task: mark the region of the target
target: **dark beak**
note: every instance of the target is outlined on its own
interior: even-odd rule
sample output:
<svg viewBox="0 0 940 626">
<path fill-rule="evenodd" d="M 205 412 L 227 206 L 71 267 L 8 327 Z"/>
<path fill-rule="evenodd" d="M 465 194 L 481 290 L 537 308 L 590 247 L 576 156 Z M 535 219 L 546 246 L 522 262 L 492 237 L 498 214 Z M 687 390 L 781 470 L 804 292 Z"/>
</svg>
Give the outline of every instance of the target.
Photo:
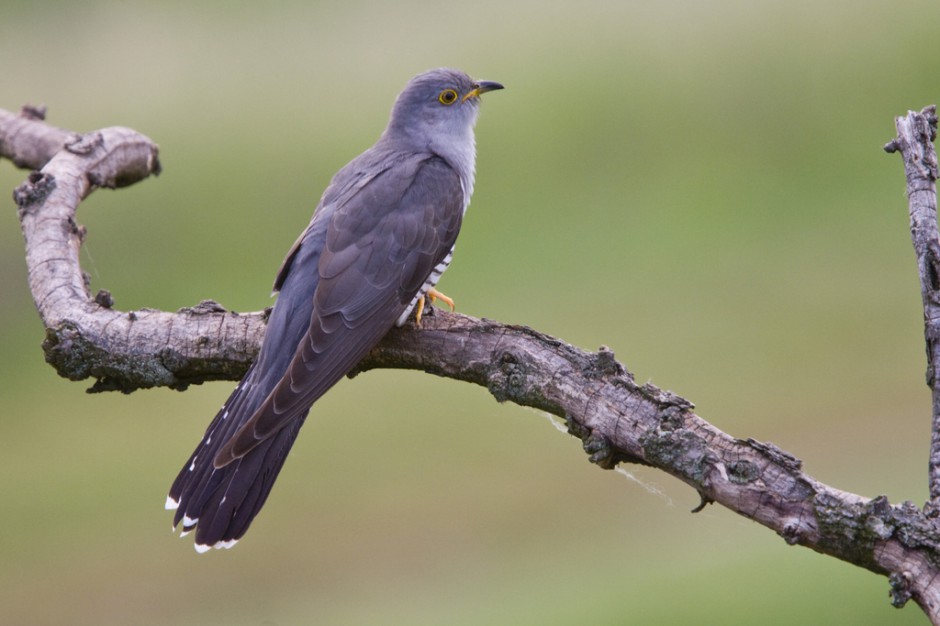
<svg viewBox="0 0 940 626">
<path fill-rule="evenodd" d="M 483 80 L 474 82 L 474 88 L 464 96 L 463 100 L 478 97 L 484 93 L 492 91 L 499 90 L 504 88 L 503 84 L 493 81 L 488 81 Z"/>
<path fill-rule="evenodd" d="M 500 83 L 493 81 L 477 81 L 475 84 L 475 91 L 479 94 L 497 90 L 504 89 L 504 86 Z"/>
</svg>

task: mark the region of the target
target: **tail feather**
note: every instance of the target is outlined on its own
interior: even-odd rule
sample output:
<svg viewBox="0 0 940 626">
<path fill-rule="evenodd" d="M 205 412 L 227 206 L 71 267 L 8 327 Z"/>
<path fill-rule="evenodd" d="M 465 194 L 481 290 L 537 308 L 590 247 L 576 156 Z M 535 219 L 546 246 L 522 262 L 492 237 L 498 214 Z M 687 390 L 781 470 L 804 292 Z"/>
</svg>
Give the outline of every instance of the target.
<svg viewBox="0 0 940 626">
<path fill-rule="evenodd" d="M 179 473 L 170 490 L 166 508 L 175 508 L 174 528 L 182 524 L 182 536 L 195 529 L 195 548 L 201 552 L 213 547 L 228 548 L 241 538 L 265 502 L 304 420 L 300 419 L 241 458 L 221 468 L 214 467 L 213 460 L 219 450 L 238 428 L 248 420 L 267 395 L 261 385 L 254 384 L 254 367 L 237 387 L 208 427 L 201 441 Z"/>
<path fill-rule="evenodd" d="M 216 450 L 239 426 L 239 422 L 247 420 L 253 411 L 253 383 L 255 368 L 252 366 L 208 426 L 201 440 L 179 473 L 170 489 L 169 497 L 178 504 L 174 518 L 174 526 L 185 520 L 197 520 L 209 496 L 222 480 L 222 474 L 214 475 L 211 462 Z M 193 527 L 191 523 L 183 526 Z"/>
<path fill-rule="evenodd" d="M 196 529 L 196 544 L 217 547 L 229 547 L 244 535 L 253 519 L 261 509 L 270 493 L 276 478 L 299 431 L 300 423 L 295 427 L 287 428 L 242 458 L 222 468 L 214 469 L 214 475 L 222 474 L 222 479 L 205 502 Z"/>
</svg>

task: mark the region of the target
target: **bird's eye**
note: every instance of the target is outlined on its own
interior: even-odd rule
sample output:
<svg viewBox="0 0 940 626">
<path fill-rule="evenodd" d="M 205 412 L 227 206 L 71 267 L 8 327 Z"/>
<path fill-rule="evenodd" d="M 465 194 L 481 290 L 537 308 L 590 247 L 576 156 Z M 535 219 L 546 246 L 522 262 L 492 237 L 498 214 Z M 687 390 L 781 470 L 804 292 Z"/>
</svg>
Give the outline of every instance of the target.
<svg viewBox="0 0 940 626">
<path fill-rule="evenodd" d="M 457 101 L 458 95 L 456 91 L 452 89 L 446 89 L 439 93 L 438 98 L 439 102 L 445 105 L 450 105 Z"/>
</svg>

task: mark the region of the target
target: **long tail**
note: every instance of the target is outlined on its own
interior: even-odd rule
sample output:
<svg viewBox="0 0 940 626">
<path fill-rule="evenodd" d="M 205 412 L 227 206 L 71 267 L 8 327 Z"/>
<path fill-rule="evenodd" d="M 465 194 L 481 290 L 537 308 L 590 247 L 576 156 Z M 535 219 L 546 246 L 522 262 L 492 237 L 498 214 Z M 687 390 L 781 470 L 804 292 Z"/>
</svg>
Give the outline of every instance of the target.
<svg viewBox="0 0 940 626">
<path fill-rule="evenodd" d="M 230 548 L 242 537 L 265 502 L 304 420 L 299 419 L 256 447 L 243 457 L 221 468 L 214 468 L 213 460 L 221 447 L 250 417 L 265 398 L 269 390 L 256 379 L 253 365 L 208 427 L 201 441 L 174 481 L 166 501 L 166 509 L 176 509 L 173 523 L 174 529 L 182 522 L 182 537 L 195 529 L 195 549 L 202 553 L 212 548 Z"/>
</svg>

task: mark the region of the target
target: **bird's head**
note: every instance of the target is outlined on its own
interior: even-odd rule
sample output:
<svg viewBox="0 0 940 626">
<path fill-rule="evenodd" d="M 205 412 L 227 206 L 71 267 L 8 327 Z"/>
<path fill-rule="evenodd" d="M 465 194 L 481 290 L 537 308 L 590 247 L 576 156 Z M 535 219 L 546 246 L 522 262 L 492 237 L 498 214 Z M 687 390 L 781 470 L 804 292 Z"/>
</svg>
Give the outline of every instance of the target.
<svg viewBox="0 0 940 626">
<path fill-rule="evenodd" d="M 441 142 L 469 143 L 471 150 L 473 139 L 472 130 L 476 122 L 481 94 L 504 88 L 499 82 L 475 80 L 459 70 L 443 68 L 426 72 L 411 79 L 396 100 L 386 133 L 417 148 L 437 147 Z"/>
</svg>

